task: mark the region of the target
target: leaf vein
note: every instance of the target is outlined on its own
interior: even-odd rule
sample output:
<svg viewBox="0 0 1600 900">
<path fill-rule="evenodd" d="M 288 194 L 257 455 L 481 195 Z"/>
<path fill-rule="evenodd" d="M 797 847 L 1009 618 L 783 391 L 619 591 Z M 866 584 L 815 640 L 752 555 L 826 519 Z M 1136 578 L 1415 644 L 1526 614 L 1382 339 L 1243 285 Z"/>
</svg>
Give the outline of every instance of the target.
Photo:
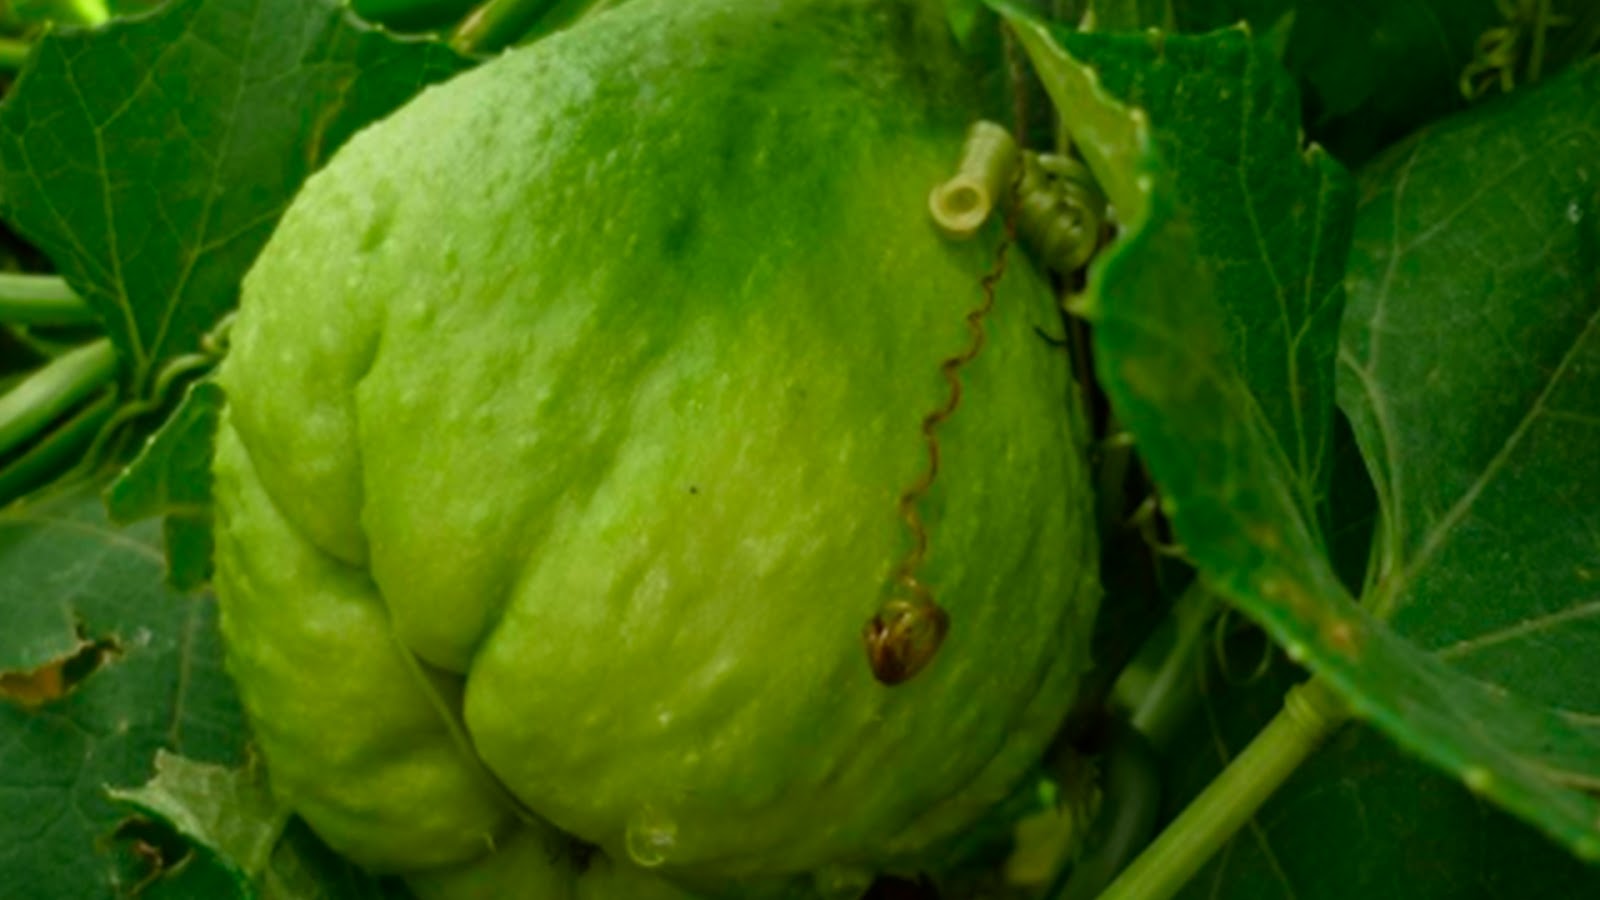
<svg viewBox="0 0 1600 900">
<path fill-rule="evenodd" d="M 1396 594 L 1426 565 L 1448 540 L 1452 531 L 1467 516 L 1482 493 L 1499 474 L 1544 411 L 1549 398 L 1571 368 L 1580 351 L 1586 347 L 1589 338 L 1600 323 L 1600 305 L 1597 305 L 1582 329 L 1576 336 L 1530 407 L 1479 475 L 1450 508 L 1428 531 L 1418 549 L 1402 571 L 1395 589 Z"/>
<path fill-rule="evenodd" d="M 202 243 L 211 226 L 220 192 L 220 176 L 234 139 L 238 115 L 228 115 L 218 145 L 218 153 L 208 169 L 202 209 L 194 234 L 198 242 Z M 197 245 L 191 245 L 164 309 L 151 344 L 153 350 L 158 352 L 165 342 L 175 316 L 202 255 Z M 251 17 L 246 30 L 248 47 L 257 47 L 260 43 L 257 37 L 260 26 L 262 4 L 258 2 L 251 5 Z M 232 109 L 237 110 L 243 105 L 249 56 L 241 62 L 232 102 Z M 146 372 L 140 371 L 135 382 L 142 391 Z"/>
<path fill-rule="evenodd" d="M 1435 651 L 1436 655 L 1445 660 L 1457 660 L 1466 658 L 1481 650 L 1549 630 L 1564 624 L 1600 616 L 1600 599 L 1526 620 L 1451 644 Z"/>
</svg>

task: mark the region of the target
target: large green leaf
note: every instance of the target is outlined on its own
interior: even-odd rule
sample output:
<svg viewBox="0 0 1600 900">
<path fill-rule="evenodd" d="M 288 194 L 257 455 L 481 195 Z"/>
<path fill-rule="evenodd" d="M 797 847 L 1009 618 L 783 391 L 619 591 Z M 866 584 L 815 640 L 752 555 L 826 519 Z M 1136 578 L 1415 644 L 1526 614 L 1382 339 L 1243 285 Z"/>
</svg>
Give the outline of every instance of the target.
<svg viewBox="0 0 1600 900">
<path fill-rule="evenodd" d="M 1351 307 L 1343 338 L 1341 392 L 1378 489 L 1382 512 L 1376 583 L 1368 605 L 1414 641 L 1467 673 L 1565 711 L 1593 735 L 1600 727 L 1600 488 L 1595 452 L 1600 445 L 1600 65 L 1591 65 L 1440 124 L 1377 161 L 1364 173 L 1362 209 L 1349 271 Z M 1565 762 L 1551 761 L 1550 778 L 1592 792 L 1600 790 L 1600 745 L 1568 747 Z"/>
<path fill-rule="evenodd" d="M 1353 602 L 1336 575 L 1304 506 L 1303 477 L 1293 468 L 1298 457 L 1257 391 L 1285 391 L 1250 377 L 1256 364 L 1235 355 L 1242 342 L 1227 332 L 1228 310 L 1244 308 L 1222 292 L 1229 280 L 1202 248 L 1214 245 L 1205 232 L 1290 227 L 1297 211 L 1318 210 L 1313 222 L 1337 223 L 1329 193 L 1299 172 L 1319 167 L 1318 154 L 1270 155 L 1236 135 L 1269 128 L 1295 129 L 1297 118 L 1271 123 L 1251 79 L 1276 77 L 1265 63 L 1248 63 L 1234 84 L 1219 84 L 1216 73 L 1237 70 L 1239 36 L 1116 38 L 1059 34 L 1019 21 L 1019 32 L 1080 148 L 1123 220 L 1123 234 L 1092 268 L 1084 310 L 1093 323 L 1097 368 L 1103 385 L 1161 489 L 1173 525 L 1208 584 L 1265 626 L 1288 651 L 1323 676 L 1362 718 L 1587 856 L 1600 858 L 1600 803 L 1568 774 L 1594 772 L 1600 734 L 1527 699 L 1474 679 L 1417 647 Z M 1181 185 L 1191 170 L 1174 167 L 1166 149 L 1176 140 L 1233 154 L 1215 161 L 1246 184 L 1272 184 L 1266 203 L 1280 207 L 1270 220 L 1255 206 L 1199 201 Z M 1278 282 L 1311 285 L 1339 234 L 1328 225 L 1301 233 L 1306 243 L 1283 261 Z M 1200 116 L 1198 109 L 1229 109 L 1200 101 L 1206 91 L 1232 99 L 1231 115 Z M 1119 68 L 1136 74 L 1132 85 L 1117 82 Z M 1162 68 L 1187 69 L 1192 75 L 1162 76 Z"/>
<path fill-rule="evenodd" d="M 1239 30 L 1226 30 L 1204 38 L 1093 35 L 1056 31 L 1066 50 L 1093 65 L 1104 88 L 1123 102 L 1151 112 L 1153 149 L 1172 176 L 1173 202 L 1190 227 L 1188 233 L 1222 313 L 1221 348 L 1243 380 L 1250 415 L 1263 427 L 1264 437 L 1315 540 L 1321 541 L 1320 519 L 1330 477 L 1334 400 L 1334 358 L 1343 303 L 1341 278 L 1355 198 L 1347 175 L 1329 157 L 1314 151 L 1302 157 L 1295 90 L 1268 55 Z M 1197 341 L 1220 337 L 1196 333 Z"/>
<path fill-rule="evenodd" d="M 221 668 L 221 652 L 212 598 L 180 596 L 163 587 L 163 561 L 154 524 L 119 530 L 107 522 L 96 490 L 81 489 L 49 498 L 16 504 L 0 513 L 0 823 L 0 896 L 8 900 L 72 900 L 115 896 L 145 877 L 144 865 L 111 836 L 130 811 L 111 802 L 107 788 L 141 785 L 149 776 L 158 748 L 223 763 L 239 760 L 246 730 L 235 696 Z"/>
<path fill-rule="evenodd" d="M 197 351 L 201 338 L 236 301 L 238 283 L 301 182 L 356 129 L 396 108 L 425 85 L 455 73 L 467 63 L 444 46 L 429 42 L 402 42 L 362 24 L 329 0 L 175 0 L 153 15 L 118 21 L 94 31 L 61 30 L 44 37 L 0 109 L 0 192 L 7 221 L 47 252 L 69 283 L 97 309 L 126 364 L 135 391 L 144 395 L 166 360 Z"/>
</svg>

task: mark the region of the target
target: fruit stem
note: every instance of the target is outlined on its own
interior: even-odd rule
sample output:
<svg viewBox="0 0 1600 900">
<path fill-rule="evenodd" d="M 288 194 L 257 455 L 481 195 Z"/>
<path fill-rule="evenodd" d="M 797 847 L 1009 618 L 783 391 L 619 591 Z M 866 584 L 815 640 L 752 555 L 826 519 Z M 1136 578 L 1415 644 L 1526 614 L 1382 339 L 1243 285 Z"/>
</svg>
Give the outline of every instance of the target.
<svg viewBox="0 0 1600 900">
<path fill-rule="evenodd" d="M 1333 731 L 1349 717 L 1345 705 L 1324 682 L 1315 678 L 1290 690 L 1279 713 L 1225 769 L 1212 781 L 1098 899 L 1103 900 L 1165 900 L 1175 895 L 1244 824 Z"/>
<path fill-rule="evenodd" d="M 88 395 L 111 381 L 116 371 L 117 357 L 109 339 L 102 338 L 64 354 L 41 367 L 0 398 L 0 456 L 9 453 L 73 407 Z"/>
<path fill-rule="evenodd" d="M 76 295 L 61 277 L 50 275 L 0 273 L 0 322 L 17 325 L 66 325 L 89 324 L 96 322 L 94 311 Z M 3 54 L 3 39 L 0 39 L 0 54 Z"/>
<path fill-rule="evenodd" d="M 1009 188 L 1020 157 L 1016 142 L 1008 131 L 997 123 L 981 120 L 970 126 L 957 173 L 947 181 L 935 187 L 929 197 L 929 210 L 937 226 L 950 238 L 964 240 L 974 236 L 991 214 L 998 200 Z"/>
</svg>

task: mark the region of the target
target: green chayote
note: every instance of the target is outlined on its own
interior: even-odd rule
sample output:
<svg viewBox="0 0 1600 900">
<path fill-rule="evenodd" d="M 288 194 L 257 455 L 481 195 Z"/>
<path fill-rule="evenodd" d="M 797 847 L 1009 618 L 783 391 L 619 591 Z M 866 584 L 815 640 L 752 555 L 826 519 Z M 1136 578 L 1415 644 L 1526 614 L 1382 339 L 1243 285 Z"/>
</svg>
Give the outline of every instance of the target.
<svg viewBox="0 0 1600 900">
<path fill-rule="evenodd" d="M 902 0 L 636 0 L 438 86 L 351 141 L 296 199 L 248 278 L 221 381 L 229 395 L 216 455 L 217 575 L 229 661 L 276 789 L 332 847 L 374 870 L 408 873 L 423 895 L 586 898 L 750 894 L 920 864 L 1018 787 L 1059 724 L 1083 669 L 1098 586 L 1075 396 L 1063 353 L 1040 335 L 1060 331 L 1050 290 L 1017 250 L 1006 256 L 977 357 L 957 369 L 1003 235 L 997 223 L 968 243 L 941 239 L 924 210 L 929 189 L 951 171 L 979 100 L 935 4 Z M 949 615 L 949 633 L 925 670 L 893 687 L 873 677 L 862 627 L 901 590 L 912 557 L 916 579 Z M 953 413 L 935 427 L 924 420 L 952 400 L 951 372 L 961 391 Z M 937 477 L 907 503 L 938 449 Z"/>
</svg>

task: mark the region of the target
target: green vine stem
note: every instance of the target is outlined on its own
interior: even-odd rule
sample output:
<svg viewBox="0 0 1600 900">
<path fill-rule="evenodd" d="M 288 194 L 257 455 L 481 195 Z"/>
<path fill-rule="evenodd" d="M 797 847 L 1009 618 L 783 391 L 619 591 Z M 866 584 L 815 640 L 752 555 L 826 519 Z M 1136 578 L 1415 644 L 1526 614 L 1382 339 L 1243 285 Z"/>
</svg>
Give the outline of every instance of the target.
<svg viewBox="0 0 1600 900">
<path fill-rule="evenodd" d="M 0 455 L 8 454 L 37 434 L 88 396 L 111 382 L 117 371 L 117 356 L 109 339 L 102 338 L 64 354 L 35 371 L 0 398 Z"/>
<path fill-rule="evenodd" d="M 458 25 L 449 40 L 450 46 L 459 52 L 470 55 L 483 55 L 496 53 L 515 44 L 551 33 L 609 5 L 608 0 L 487 0 L 470 12 Z"/>
<path fill-rule="evenodd" d="M 116 387 L 108 385 L 97 398 L 82 407 L 69 419 L 29 447 L 19 456 L 0 468 L 0 507 L 5 505 L 50 480 L 55 473 L 63 470 L 69 461 L 79 456 L 84 446 L 90 443 L 111 416 L 118 402 Z"/>
<path fill-rule="evenodd" d="M 87 27 L 96 27 L 104 24 L 111 19 L 110 7 L 107 0 L 68 0 L 64 3 L 57 4 L 52 14 L 57 25 L 71 24 Z"/>
<path fill-rule="evenodd" d="M 386 28 L 403 32 L 434 32 L 447 28 L 475 5 L 471 0 L 349 0 L 347 5 L 359 16 L 368 22 L 380 23 Z"/>
<path fill-rule="evenodd" d="M 1176 600 L 1166 621 L 1170 626 L 1158 631 L 1153 640 L 1161 650 L 1160 661 L 1153 666 L 1139 665 L 1145 660 L 1138 660 L 1124 671 L 1113 690 L 1117 702 L 1128 710 L 1127 718 L 1132 727 L 1160 747 L 1168 746 L 1198 701 L 1197 668 L 1207 649 L 1208 624 L 1221 609 L 1221 603 L 1212 592 L 1203 587 L 1197 578 Z"/>
<path fill-rule="evenodd" d="M 30 42 L 12 37 L 0 37 L 0 71 L 10 72 L 14 73 L 20 70 L 31 53 L 33 46 Z"/>
<path fill-rule="evenodd" d="M 1324 682 L 1314 679 L 1290 689 L 1281 711 L 1100 896 L 1099 900 L 1167 900 L 1183 888 L 1209 859 L 1253 816 L 1259 808 L 1349 715 L 1343 703 Z"/>
<path fill-rule="evenodd" d="M 13 273 L 0 273 L 0 322 L 15 325 L 68 325 L 91 324 L 98 321 L 93 311 L 59 276 Z M 4 39 L 0 39 L 0 56 L 4 55 Z"/>
<path fill-rule="evenodd" d="M 113 442 L 124 438 L 127 433 L 123 426 L 141 417 L 160 410 L 168 401 L 170 394 L 184 379 L 215 366 L 219 360 L 219 353 L 204 351 L 178 356 L 168 361 L 157 375 L 149 392 L 141 398 L 124 403 L 105 421 L 74 474 L 92 471 L 106 457 Z M 231 326 L 233 316 L 229 313 L 211 333 L 202 338 L 202 345 L 213 344 L 219 331 L 225 333 Z"/>
<path fill-rule="evenodd" d="M 1550 0 L 1535 0 L 1535 10 L 1528 67 L 1528 79 L 1530 83 L 1538 81 L 1542 76 L 1545 52 L 1546 32 L 1552 25 L 1557 24 L 1551 14 Z"/>
<path fill-rule="evenodd" d="M 1052 896 L 1056 900 L 1094 900 L 1128 860 L 1142 848 L 1154 830 L 1159 816 L 1162 792 L 1158 758 L 1154 748 L 1145 736 L 1125 723 L 1116 723 L 1102 758 L 1104 797 L 1100 814 L 1082 854 Z"/>
</svg>

